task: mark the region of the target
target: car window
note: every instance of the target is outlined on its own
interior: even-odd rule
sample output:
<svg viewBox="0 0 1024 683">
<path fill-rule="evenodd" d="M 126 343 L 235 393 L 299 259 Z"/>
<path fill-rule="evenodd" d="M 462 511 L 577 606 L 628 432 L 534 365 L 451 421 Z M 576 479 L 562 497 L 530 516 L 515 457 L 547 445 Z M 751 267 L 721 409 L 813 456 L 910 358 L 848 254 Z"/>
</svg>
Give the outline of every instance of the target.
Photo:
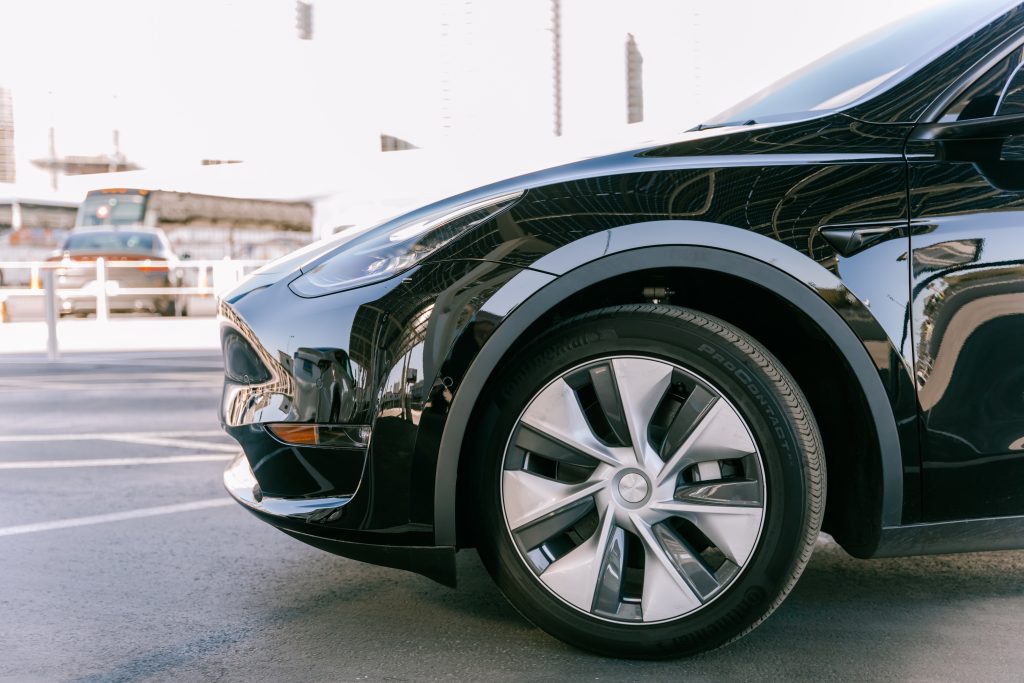
<svg viewBox="0 0 1024 683">
<path fill-rule="evenodd" d="M 1021 68 L 1024 64 L 1018 64 L 1002 92 L 995 111 L 996 116 L 1013 115 L 1024 113 L 1024 69 Z"/>
<path fill-rule="evenodd" d="M 149 233 L 129 232 L 88 232 L 69 235 L 65 243 L 63 250 L 111 251 L 129 251 L 150 252 L 154 251 L 154 235 Z"/>
<path fill-rule="evenodd" d="M 702 126 L 726 125 L 730 123 L 762 122 L 787 118 L 799 113 L 822 112 L 843 108 L 872 91 L 891 86 L 935 56 L 934 51 L 946 49 L 994 19 L 995 15 L 1007 11 L 1011 5 L 1003 0 L 972 0 L 968 2 L 942 2 L 881 28 L 846 45 L 810 64 L 707 121 Z"/>
<path fill-rule="evenodd" d="M 960 121 L 1014 113 L 1024 113 L 1024 72 L 1020 68 L 1024 60 L 1024 47 L 1018 47 L 969 87 L 944 113 L 940 121 Z"/>
</svg>

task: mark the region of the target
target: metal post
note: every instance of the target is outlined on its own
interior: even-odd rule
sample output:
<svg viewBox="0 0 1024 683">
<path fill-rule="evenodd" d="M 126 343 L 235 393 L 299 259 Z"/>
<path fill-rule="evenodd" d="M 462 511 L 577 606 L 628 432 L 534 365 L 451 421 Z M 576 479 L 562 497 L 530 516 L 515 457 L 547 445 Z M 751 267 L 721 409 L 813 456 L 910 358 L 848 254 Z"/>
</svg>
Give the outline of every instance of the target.
<svg viewBox="0 0 1024 683">
<path fill-rule="evenodd" d="M 96 317 L 98 322 L 107 322 L 109 318 L 109 312 L 107 292 L 107 280 L 105 259 L 100 257 L 95 260 L 96 268 L 96 282 L 98 288 L 96 306 Z"/>
<path fill-rule="evenodd" d="M 53 360 L 59 357 L 57 334 L 57 296 L 53 269 L 44 267 L 42 275 L 44 286 L 45 308 L 46 321 L 48 334 L 47 339 L 47 359 Z"/>
<path fill-rule="evenodd" d="M 562 136 L 562 61 L 561 38 L 561 0 L 551 0 L 551 21 L 553 64 L 554 136 Z"/>
</svg>

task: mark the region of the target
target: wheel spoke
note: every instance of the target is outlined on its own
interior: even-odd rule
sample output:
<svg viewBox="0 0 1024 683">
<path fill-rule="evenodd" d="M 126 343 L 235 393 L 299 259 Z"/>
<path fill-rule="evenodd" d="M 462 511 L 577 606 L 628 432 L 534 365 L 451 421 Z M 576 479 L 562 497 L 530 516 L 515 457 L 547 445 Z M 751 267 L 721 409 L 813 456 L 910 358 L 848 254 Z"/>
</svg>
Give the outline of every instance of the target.
<svg viewBox="0 0 1024 683">
<path fill-rule="evenodd" d="M 718 460 L 741 459 L 757 450 L 741 418 L 729 404 L 721 400 L 714 403 L 657 475 L 656 486 L 660 486 L 674 477 L 689 466 L 703 462 Z"/>
<path fill-rule="evenodd" d="M 714 574 L 697 553 L 683 538 L 666 524 L 658 524 L 651 528 L 655 538 L 659 543 L 667 558 L 701 600 L 702 602 L 718 589 L 720 585 Z"/>
<path fill-rule="evenodd" d="M 671 383 L 673 368 L 667 364 L 655 361 L 631 358 L 617 358 L 612 361 L 616 384 L 621 398 L 637 464 L 642 467 L 649 466 L 656 457 L 649 445 L 648 430 L 651 420 L 659 404 L 664 397 Z"/>
<path fill-rule="evenodd" d="M 605 362 L 590 367 L 571 376 L 567 377 L 567 382 L 575 389 L 579 390 L 584 383 L 589 384 L 604 419 L 611 432 L 609 440 L 625 445 L 630 443 L 630 435 L 625 419 L 622 401 L 613 374 L 611 363 Z"/>
<path fill-rule="evenodd" d="M 593 602 L 592 610 L 596 613 L 601 613 L 611 615 L 618 615 L 622 604 L 622 590 L 625 577 L 625 547 L 626 539 L 624 529 L 613 525 L 610 532 L 606 548 L 603 555 Z M 611 519 L 611 514 L 605 515 Z"/>
<path fill-rule="evenodd" d="M 601 462 L 616 466 L 620 464 L 620 456 L 615 452 L 625 450 L 607 446 L 600 442 L 593 433 L 583 413 L 574 390 L 562 379 L 558 379 L 541 392 L 533 401 L 521 419 L 521 423 L 565 448 L 577 451 Z"/>
<path fill-rule="evenodd" d="M 634 516 L 634 525 L 644 545 L 645 553 L 644 575 L 641 605 L 643 620 L 647 622 L 672 618 L 698 608 L 702 603 L 701 599 L 677 568 L 654 535 L 652 529 L 642 520 Z"/>
<path fill-rule="evenodd" d="M 763 494 L 760 482 L 753 480 L 739 480 L 737 481 L 718 481 L 681 486 L 676 489 L 674 498 L 679 501 L 700 504 L 707 504 L 758 507 L 763 505 Z"/>
<path fill-rule="evenodd" d="M 518 542 L 527 553 L 572 527 L 594 509 L 595 505 L 592 497 L 586 497 L 561 508 L 554 512 L 518 529 L 514 533 Z"/>
<path fill-rule="evenodd" d="M 599 591 L 599 579 L 603 578 L 604 570 L 616 559 L 608 557 L 615 552 L 614 515 L 605 510 L 598 530 L 591 537 L 568 553 L 551 564 L 540 576 L 541 581 L 563 598 L 574 605 L 588 612 L 592 610 L 596 601 L 595 596 Z"/>
<path fill-rule="evenodd" d="M 604 480 L 592 481 L 572 485 L 559 482 L 520 470 L 508 470 L 502 473 L 503 499 L 509 526 L 515 532 L 548 516 L 553 515 L 581 500 L 593 495 L 607 484 Z"/>
<path fill-rule="evenodd" d="M 717 397 L 701 385 L 696 385 L 672 419 L 666 431 L 665 438 L 661 445 L 659 455 L 663 460 L 667 460 L 676 453 L 718 399 Z"/>
<path fill-rule="evenodd" d="M 653 503 L 649 508 L 663 519 L 670 516 L 678 516 L 688 520 L 699 530 L 730 560 L 741 567 L 749 557 L 758 538 L 763 509 L 759 506 L 716 505 L 671 500 Z"/>
<path fill-rule="evenodd" d="M 565 464 L 579 466 L 594 466 L 593 458 L 554 439 L 524 424 L 518 429 L 513 444 L 526 453 L 535 454 Z M 516 465 L 507 469 L 522 469 L 522 463 L 505 463 Z"/>
</svg>

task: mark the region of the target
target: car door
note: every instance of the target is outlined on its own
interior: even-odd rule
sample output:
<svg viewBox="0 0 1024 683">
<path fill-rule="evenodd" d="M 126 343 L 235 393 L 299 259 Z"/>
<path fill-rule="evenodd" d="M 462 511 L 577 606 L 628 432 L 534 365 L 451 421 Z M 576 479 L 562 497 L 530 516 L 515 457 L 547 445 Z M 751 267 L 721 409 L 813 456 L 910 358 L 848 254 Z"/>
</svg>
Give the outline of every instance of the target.
<svg viewBox="0 0 1024 683">
<path fill-rule="evenodd" d="M 927 122 L 916 127 L 907 144 L 911 222 L 911 315 L 922 441 L 923 518 L 927 521 L 1024 514 L 1024 74 L 1021 45 L 1005 48 L 965 89 Z"/>
</svg>

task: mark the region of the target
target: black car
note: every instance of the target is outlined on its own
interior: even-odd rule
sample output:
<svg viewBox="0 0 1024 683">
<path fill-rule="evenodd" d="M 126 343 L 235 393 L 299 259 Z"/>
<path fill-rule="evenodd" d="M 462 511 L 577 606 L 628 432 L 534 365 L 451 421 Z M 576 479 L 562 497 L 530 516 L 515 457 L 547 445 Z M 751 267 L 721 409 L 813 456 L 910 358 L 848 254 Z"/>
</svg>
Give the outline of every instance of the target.
<svg viewBox="0 0 1024 683">
<path fill-rule="evenodd" d="M 744 635 L 779 605 L 804 569 L 822 529 L 856 558 L 1019 548 L 1024 542 L 1024 5 L 978 0 L 928 10 L 838 50 L 673 141 L 510 179 L 433 204 L 361 233 L 332 238 L 262 269 L 221 302 L 225 374 L 221 420 L 244 451 L 225 473 L 226 488 L 250 512 L 299 540 L 340 555 L 414 571 L 454 587 L 456 550 L 475 546 L 504 594 L 523 615 L 558 638 L 601 654 L 631 657 L 675 656 L 709 649 Z"/>
</svg>

